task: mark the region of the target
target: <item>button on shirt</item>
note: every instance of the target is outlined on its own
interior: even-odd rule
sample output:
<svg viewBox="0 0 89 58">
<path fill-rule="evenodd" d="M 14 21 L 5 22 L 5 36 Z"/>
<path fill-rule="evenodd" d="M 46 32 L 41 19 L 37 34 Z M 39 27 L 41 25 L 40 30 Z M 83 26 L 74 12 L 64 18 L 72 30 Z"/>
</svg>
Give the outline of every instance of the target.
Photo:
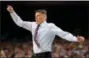
<svg viewBox="0 0 89 58">
<path fill-rule="evenodd" d="M 70 33 L 62 30 L 62 29 L 58 27 L 53 23 L 47 23 L 46 21 L 41 24 L 40 25 L 38 32 L 38 37 L 37 35 L 38 39 L 37 39 L 40 45 L 40 48 L 38 47 L 33 39 L 34 39 L 35 31 L 35 30 L 37 26 L 36 22 L 32 22 L 24 21 L 14 12 L 9 14 L 11 15 L 11 16 L 14 22 L 20 27 L 27 29 L 29 31 L 31 31 L 32 35 L 33 49 L 33 50 L 35 54 L 45 52 L 51 51 L 50 52 L 52 51 L 52 43 L 55 37 L 55 35 L 56 35 L 62 38 L 63 39 L 70 41 L 75 41 L 76 43 L 77 39 L 77 38 Z"/>
</svg>

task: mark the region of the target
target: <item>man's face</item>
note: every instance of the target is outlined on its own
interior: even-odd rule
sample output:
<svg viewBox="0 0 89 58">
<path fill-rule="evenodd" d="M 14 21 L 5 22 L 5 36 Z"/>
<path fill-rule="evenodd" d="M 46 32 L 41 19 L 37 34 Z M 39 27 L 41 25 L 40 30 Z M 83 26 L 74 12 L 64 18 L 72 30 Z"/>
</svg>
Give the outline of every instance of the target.
<svg viewBox="0 0 89 58">
<path fill-rule="evenodd" d="M 45 21 L 46 17 L 46 15 L 41 13 L 42 12 L 36 12 L 35 15 L 35 19 L 37 24 L 40 24 Z"/>
</svg>

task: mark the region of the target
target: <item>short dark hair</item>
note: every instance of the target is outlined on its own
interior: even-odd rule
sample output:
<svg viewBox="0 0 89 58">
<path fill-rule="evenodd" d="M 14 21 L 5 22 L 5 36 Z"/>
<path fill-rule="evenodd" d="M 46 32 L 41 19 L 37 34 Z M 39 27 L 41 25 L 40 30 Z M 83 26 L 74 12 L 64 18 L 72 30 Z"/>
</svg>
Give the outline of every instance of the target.
<svg viewBox="0 0 89 58">
<path fill-rule="evenodd" d="M 44 9 L 38 9 L 40 10 L 36 10 L 36 12 L 39 12 L 43 14 L 47 14 L 47 11 Z"/>
</svg>

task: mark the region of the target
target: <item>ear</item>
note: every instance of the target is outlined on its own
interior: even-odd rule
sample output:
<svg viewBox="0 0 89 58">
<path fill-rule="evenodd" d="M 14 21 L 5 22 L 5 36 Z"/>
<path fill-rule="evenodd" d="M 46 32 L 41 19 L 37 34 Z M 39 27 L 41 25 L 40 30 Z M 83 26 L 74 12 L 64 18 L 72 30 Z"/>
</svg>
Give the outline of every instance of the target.
<svg viewBox="0 0 89 58">
<path fill-rule="evenodd" d="M 46 21 L 47 18 L 47 15 L 44 15 Z"/>
</svg>

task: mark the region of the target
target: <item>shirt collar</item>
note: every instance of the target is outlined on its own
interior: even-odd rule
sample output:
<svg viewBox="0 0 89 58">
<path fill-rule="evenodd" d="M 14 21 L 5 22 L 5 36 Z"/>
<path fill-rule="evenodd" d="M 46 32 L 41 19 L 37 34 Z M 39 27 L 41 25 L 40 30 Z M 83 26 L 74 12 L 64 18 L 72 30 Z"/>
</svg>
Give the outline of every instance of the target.
<svg viewBox="0 0 89 58">
<path fill-rule="evenodd" d="M 39 25 L 43 27 L 47 24 L 47 23 L 45 20 L 44 22 Z"/>
</svg>

